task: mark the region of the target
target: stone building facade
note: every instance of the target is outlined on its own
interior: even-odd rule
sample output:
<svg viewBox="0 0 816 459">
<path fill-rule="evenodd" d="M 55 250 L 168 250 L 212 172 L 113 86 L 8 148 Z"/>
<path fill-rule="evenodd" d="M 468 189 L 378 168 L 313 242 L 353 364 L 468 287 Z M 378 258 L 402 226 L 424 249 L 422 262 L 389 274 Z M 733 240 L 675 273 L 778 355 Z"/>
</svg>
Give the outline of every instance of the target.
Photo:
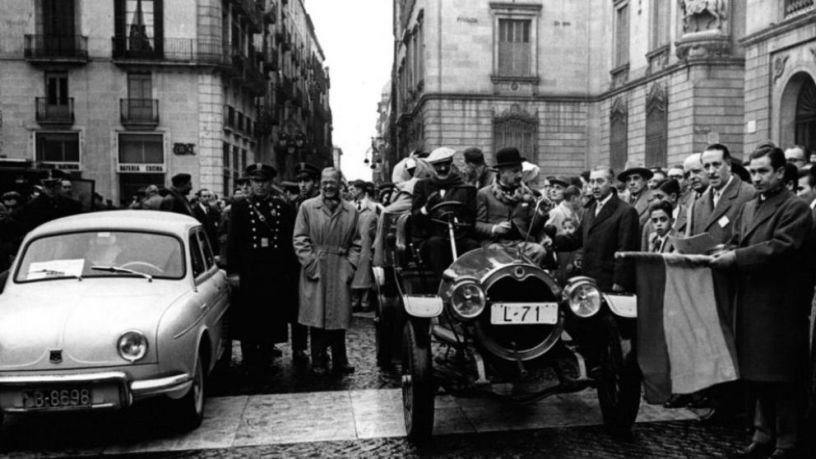
<svg viewBox="0 0 816 459">
<path fill-rule="evenodd" d="M 3 121 L 0 127 L 0 156 L 31 160 L 43 166 L 61 168 L 77 177 L 94 180 L 96 191 L 116 203 L 128 203 L 132 196 L 149 184 L 167 185 L 171 176 L 181 172 L 191 173 L 195 188 L 209 188 L 220 194 L 230 195 L 235 181 L 249 162 L 276 161 L 274 118 L 266 116 L 279 101 L 268 96 L 279 86 L 277 70 L 268 63 L 273 49 L 268 46 L 277 21 L 284 11 L 275 0 L 201 0 L 180 2 L 164 0 L 32 0 L 7 3 L 0 21 L 0 111 Z M 283 2 L 303 8 L 301 0 Z M 289 116 L 308 118 L 312 111 Z M 324 111 L 328 112 L 328 97 L 324 97 Z"/>
<path fill-rule="evenodd" d="M 541 165 L 546 174 L 575 173 L 596 164 L 610 164 L 619 171 L 627 162 L 659 167 L 680 163 L 685 156 L 715 141 L 727 144 L 738 158 L 760 138 L 786 141 L 771 130 L 762 131 L 762 116 L 749 114 L 755 107 L 772 119 L 772 108 L 757 105 L 760 78 L 755 73 L 769 70 L 760 46 L 750 45 L 764 36 L 756 32 L 780 20 L 779 13 L 792 3 L 813 5 L 811 1 L 645 0 L 589 0 L 580 2 L 522 1 L 463 1 L 394 0 L 395 57 L 394 68 L 396 94 L 393 118 L 397 137 L 392 161 L 419 147 L 428 150 L 444 144 L 460 150 L 473 145 L 485 150 L 489 163 L 495 150 L 510 145 L 518 147 L 527 158 Z M 814 37 L 812 6 L 803 6 L 788 27 L 798 38 Z M 769 16 L 766 10 L 775 9 L 777 16 Z"/>
</svg>

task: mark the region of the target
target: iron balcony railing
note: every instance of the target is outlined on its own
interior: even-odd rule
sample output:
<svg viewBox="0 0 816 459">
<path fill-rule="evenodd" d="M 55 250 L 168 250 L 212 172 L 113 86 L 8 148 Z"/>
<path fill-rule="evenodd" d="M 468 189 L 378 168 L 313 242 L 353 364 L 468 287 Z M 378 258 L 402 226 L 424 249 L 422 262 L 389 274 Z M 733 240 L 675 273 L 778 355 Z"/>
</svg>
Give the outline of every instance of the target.
<svg viewBox="0 0 816 459">
<path fill-rule="evenodd" d="M 151 126 L 156 127 L 159 123 L 159 100 L 155 99 L 128 98 L 124 99 L 120 99 L 120 119 L 122 124 L 126 126 L 133 126 L 146 127 Z"/>
<path fill-rule="evenodd" d="M 41 124 L 74 124 L 74 98 L 65 98 L 61 100 L 53 101 L 46 97 L 35 97 L 36 113 L 36 121 Z"/>
<path fill-rule="evenodd" d="M 785 6 L 785 16 L 797 15 L 805 12 L 805 11 L 814 9 L 814 0 L 785 0 L 784 4 Z"/>
<path fill-rule="evenodd" d="M 88 61 L 88 37 L 77 35 L 60 36 L 56 35 L 30 35 L 25 35 L 24 56 L 29 59 L 44 59 Z"/>
<path fill-rule="evenodd" d="M 112 39 L 112 57 L 116 60 L 136 60 L 159 61 L 186 63 L 200 63 L 222 65 L 231 65 L 230 53 L 224 43 L 218 40 L 175 38 L 166 38 L 158 39 L 151 37 L 114 37 Z"/>
</svg>

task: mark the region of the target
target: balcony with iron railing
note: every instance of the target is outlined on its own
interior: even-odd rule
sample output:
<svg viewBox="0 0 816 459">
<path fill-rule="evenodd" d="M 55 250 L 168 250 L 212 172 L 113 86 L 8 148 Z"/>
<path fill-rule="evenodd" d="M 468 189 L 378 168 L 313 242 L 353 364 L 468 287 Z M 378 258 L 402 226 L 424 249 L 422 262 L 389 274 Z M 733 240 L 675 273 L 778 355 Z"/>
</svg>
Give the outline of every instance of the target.
<svg viewBox="0 0 816 459">
<path fill-rule="evenodd" d="M 814 6 L 814 0 L 784 0 L 784 9 L 785 17 L 797 16 L 816 9 Z"/>
<path fill-rule="evenodd" d="M 143 129 L 146 128 L 155 128 L 159 123 L 159 101 L 155 99 L 126 98 L 128 99 L 120 99 L 120 119 L 123 126 Z"/>
<path fill-rule="evenodd" d="M 61 100 L 55 100 L 45 97 L 35 97 L 36 113 L 36 121 L 42 125 L 72 125 L 74 122 L 74 98 L 65 98 Z"/>
<path fill-rule="evenodd" d="M 25 35 L 24 55 L 27 60 L 34 62 L 58 62 L 82 64 L 88 62 L 88 37 L 77 35 L 64 36 L 48 35 L 29 35 Z"/>
</svg>

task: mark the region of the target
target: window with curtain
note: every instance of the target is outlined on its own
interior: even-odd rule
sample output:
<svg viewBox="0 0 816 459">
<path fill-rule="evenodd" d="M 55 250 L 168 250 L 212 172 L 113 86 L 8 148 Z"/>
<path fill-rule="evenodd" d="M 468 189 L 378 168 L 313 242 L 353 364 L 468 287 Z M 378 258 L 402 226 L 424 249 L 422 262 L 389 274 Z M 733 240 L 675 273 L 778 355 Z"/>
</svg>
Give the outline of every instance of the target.
<svg viewBox="0 0 816 459">
<path fill-rule="evenodd" d="M 614 66 L 617 67 L 629 63 L 629 8 L 628 4 L 622 4 L 621 6 L 617 7 L 615 17 L 615 40 L 614 44 L 615 48 L 614 57 L 615 57 Z"/>
<path fill-rule="evenodd" d="M 502 76 L 532 76 L 532 56 L 531 25 L 532 21 L 527 19 L 499 19 L 498 73 Z"/>
<path fill-rule="evenodd" d="M 118 156 L 120 164 L 164 164 L 163 143 L 163 138 L 161 134 L 119 134 L 119 154 Z"/>
<path fill-rule="evenodd" d="M 40 162 L 53 163 L 79 163 L 79 134 L 75 132 L 53 133 L 43 133 L 41 132 L 36 134 L 36 160 Z"/>
</svg>

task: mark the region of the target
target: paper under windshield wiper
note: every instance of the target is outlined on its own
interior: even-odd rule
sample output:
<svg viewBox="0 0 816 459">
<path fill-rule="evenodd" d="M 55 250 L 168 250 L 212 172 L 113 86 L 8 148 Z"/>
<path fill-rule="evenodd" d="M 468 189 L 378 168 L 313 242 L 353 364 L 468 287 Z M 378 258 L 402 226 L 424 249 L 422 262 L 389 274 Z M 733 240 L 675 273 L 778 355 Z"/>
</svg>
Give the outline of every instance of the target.
<svg viewBox="0 0 816 459">
<path fill-rule="evenodd" d="M 107 266 L 95 265 L 90 267 L 93 270 L 112 272 L 133 274 L 141 276 L 145 278 L 150 282 L 152 282 L 152 276 L 148 274 L 138 271 L 127 268 L 120 267 L 114 266 Z"/>
<path fill-rule="evenodd" d="M 45 269 L 42 269 L 30 271 L 29 270 L 28 275 L 35 274 L 45 274 L 45 279 L 56 277 L 66 277 L 75 278 L 82 282 L 82 276 L 77 274 L 69 273 L 63 271 L 43 268 Z M 31 279 L 34 280 L 43 280 L 41 279 Z"/>
</svg>

